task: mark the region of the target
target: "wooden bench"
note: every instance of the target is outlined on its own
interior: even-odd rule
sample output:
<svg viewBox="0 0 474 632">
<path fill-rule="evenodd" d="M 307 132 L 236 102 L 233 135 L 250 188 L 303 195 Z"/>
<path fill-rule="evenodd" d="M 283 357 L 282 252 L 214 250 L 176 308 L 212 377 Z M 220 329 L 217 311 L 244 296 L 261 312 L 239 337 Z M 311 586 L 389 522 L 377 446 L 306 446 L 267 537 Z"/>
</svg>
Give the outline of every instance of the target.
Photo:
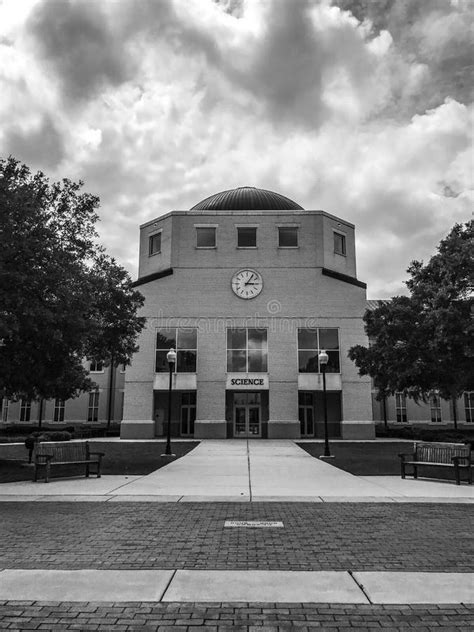
<svg viewBox="0 0 474 632">
<path fill-rule="evenodd" d="M 460 470 L 467 470 L 467 482 L 472 485 L 472 473 L 471 446 L 462 444 L 452 443 L 424 442 L 414 442 L 414 449 L 412 454 L 399 454 L 401 461 L 401 478 L 406 478 L 406 465 L 413 467 L 413 477 L 416 479 L 418 475 L 418 468 L 426 466 L 436 466 L 453 468 L 455 474 L 456 484 L 460 485 Z"/>
<path fill-rule="evenodd" d="M 35 451 L 35 462 L 34 481 L 38 481 L 38 475 L 41 468 L 45 468 L 45 483 L 49 482 L 50 471 L 52 466 L 67 465 L 85 465 L 85 476 L 89 478 L 90 470 L 90 465 L 96 465 L 96 470 L 97 478 L 101 478 L 101 462 L 104 452 L 90 452 L 89 442 L 85 442 L 50 443 L 38 444 Z"/>
</svg>

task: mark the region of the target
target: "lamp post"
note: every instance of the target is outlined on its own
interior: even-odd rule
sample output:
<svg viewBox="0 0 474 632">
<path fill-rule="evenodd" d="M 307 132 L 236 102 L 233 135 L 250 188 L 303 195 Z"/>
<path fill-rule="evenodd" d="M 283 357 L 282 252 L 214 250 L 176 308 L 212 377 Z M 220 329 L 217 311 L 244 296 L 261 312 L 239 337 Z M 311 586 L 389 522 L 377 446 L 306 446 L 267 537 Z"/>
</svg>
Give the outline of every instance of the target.
<svg viewBox="0 0 474 632">
<path fill-rule="evenodd" d="M 177 355 L 175 349 L 171 347 L 167 355 L 167 359 L 169 367 L 169 379 L 168 402 L 168 414 L 167 435 L 167 439 L 165 453 L 166 456 L 174 456 L 171 452 L 171 412 L 172 390 L 172 375 L 173 373 Z"/>
<path fill-rule="evenodd" d="M 324 438 L 325 442 L 324 451 L 324 455 L 320 458 L 332 458 L 330 451 L 328 437 L 328 430 L 327 407 L 326 380 L 326 369 L 329 358 L 325 350 L 321 350 L 318 357 L 319 361 L 320 368 L 323 376 L 323 395 L 324 417 Z"/>
</svg>

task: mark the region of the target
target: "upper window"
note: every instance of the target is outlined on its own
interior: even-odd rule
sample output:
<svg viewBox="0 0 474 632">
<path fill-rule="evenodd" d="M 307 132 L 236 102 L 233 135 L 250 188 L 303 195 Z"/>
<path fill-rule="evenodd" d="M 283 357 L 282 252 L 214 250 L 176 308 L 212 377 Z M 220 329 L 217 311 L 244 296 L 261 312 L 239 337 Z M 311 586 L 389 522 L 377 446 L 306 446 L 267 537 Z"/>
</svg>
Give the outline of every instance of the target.
<svg viewBox="0 0 474 632">
<path fill-rule="evenodd" d="M 436 394 L 431 394 L 430 398 L 431 420 L 433 423 L 442 421 L 441 414 L 441 408 L 440 397 Z"/>
<path fill-rule="evenodd" d="M 150 236 L 149 239 L 149 254 L 150 256 L 161 252 L 161 235 L 162 237 L 161 231 L 158 233 Z"/>
<path fill-rule="evenodd" d="M 278 227 L 278 238 L 279 236 L 278 246 L 281 248 L 293 248 L 298 247 L 298 231 L 297 227 Z"/>
<path fill-rule="evenodd" d="M 298 360 L 300 373 L 318 373 L 322 371 L 319 365 L 319 354 L 321 350 L 325 350 L 329 358 L 326 367 L 326 373 L 340 373 L 338 329 L 334 328 L 307 328 L 303 329 L 298 329 Z"/>
<path fill-rule="evenodd" d="M 237 230 L 238 235 L 238 239 L 237 246 L 240 248 L 253 248 L 257 246 L 257 227 L 238 227 Z"/>
<path fill-rule="evenodd" d="M 342 255 L 346 255 L 346 236 L 340 233 L 334 232 L 334 253 Z"/>
<path fill-rule="evenodd" d="M 197 248 L 216 248 L 216 227 L 196 227 L 196 244 Z"/>
<path fill-rule="evenodd" d="M 227 372 L 267 372 L 267 358 L 268 354 L 267 339 L 267 330 L 254 328 L 229 328 L 227 331 Z"/>
<path fill-rule="evenodd" d="M 474 422 L 474 391 L 469 392 L 464 392 L 464 400 L 465 412 L 466 422 L 470 423 Z"/>
<path fill-rule="evenodd" d="M 197 344 L 197 328 L 161 328 L 157 330 L 156 347 L 156 355 L 155 372 L 169 372 L 169 366 L 166 356 L 170 348 L 174 348 L 177 354 L 177 359 L 174 368 L 174 372 L 183 373 L 196 373 Z"/>
<path fill-rule="evenodd" d="M 20 411 L 20 421 L 23 422 L 28 422 L 30 421 L 31 409 L 31 402 L 32 401 L 23 399 L 21 400 Z"/>
<path fill-rule="evenodd" d="M 90 363 L 90 367 L 89 371 L 92 373 L 95 372 L 100 373 L 104 371 L 103 361 L 92 360 Z"/>
<path fill-rule="evenodd" d="M 395 392 L 395 398 L 396 416 L 397 422 L 406 423 L 407 421 L 406 395 L 402 392 Z"/>
</svg>

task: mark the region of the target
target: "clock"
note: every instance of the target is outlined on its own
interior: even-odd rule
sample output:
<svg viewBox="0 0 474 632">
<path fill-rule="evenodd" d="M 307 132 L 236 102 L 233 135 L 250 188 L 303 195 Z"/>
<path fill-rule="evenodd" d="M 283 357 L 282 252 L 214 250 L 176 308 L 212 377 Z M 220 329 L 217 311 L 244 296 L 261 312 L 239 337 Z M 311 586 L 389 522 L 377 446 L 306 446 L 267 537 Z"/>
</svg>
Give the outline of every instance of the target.
<svg viewBox="0 0 474 632">
<path fill-rule="evenodd" d="M 260 273 L 252 269 L 243 269 L 238 271 L 233 275 L 231 283 L 232 290 L 239 298 L 246 299 L 250 299 L 254 298 L 260 294 L 263 288 L 263 279 Z"/>
</svg>

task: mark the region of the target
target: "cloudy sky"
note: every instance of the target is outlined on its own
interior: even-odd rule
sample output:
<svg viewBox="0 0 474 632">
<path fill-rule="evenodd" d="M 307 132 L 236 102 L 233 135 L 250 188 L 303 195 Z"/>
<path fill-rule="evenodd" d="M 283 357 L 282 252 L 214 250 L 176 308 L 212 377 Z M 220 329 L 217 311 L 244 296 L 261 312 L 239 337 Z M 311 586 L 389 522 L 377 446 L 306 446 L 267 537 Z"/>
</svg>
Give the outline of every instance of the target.
<svg viewBox="0 0 474 632">
<path fill-rule="evenodd" d="M 0 0 L 0 157 L 12 155 L 55 180 L 65 177 L 85 181 L 85 190 L 101 197 L 100 237 L 110 253 L 136 277 L 139 224 L 172 210 L 185 210 L 215 192 L 239 186 L 255 186 L 280 192 L 308 209 L 323 209 L 357 225 L 358 278 L 367 282 L 369 298 L 381 298 L 403 292 L 407 266 L 413 258 L 427 260 L 454 223 L 467 221 L 472 215 L 472 31 L 474 2 L 467 0 L 154 0 Z"/>
</svg>

